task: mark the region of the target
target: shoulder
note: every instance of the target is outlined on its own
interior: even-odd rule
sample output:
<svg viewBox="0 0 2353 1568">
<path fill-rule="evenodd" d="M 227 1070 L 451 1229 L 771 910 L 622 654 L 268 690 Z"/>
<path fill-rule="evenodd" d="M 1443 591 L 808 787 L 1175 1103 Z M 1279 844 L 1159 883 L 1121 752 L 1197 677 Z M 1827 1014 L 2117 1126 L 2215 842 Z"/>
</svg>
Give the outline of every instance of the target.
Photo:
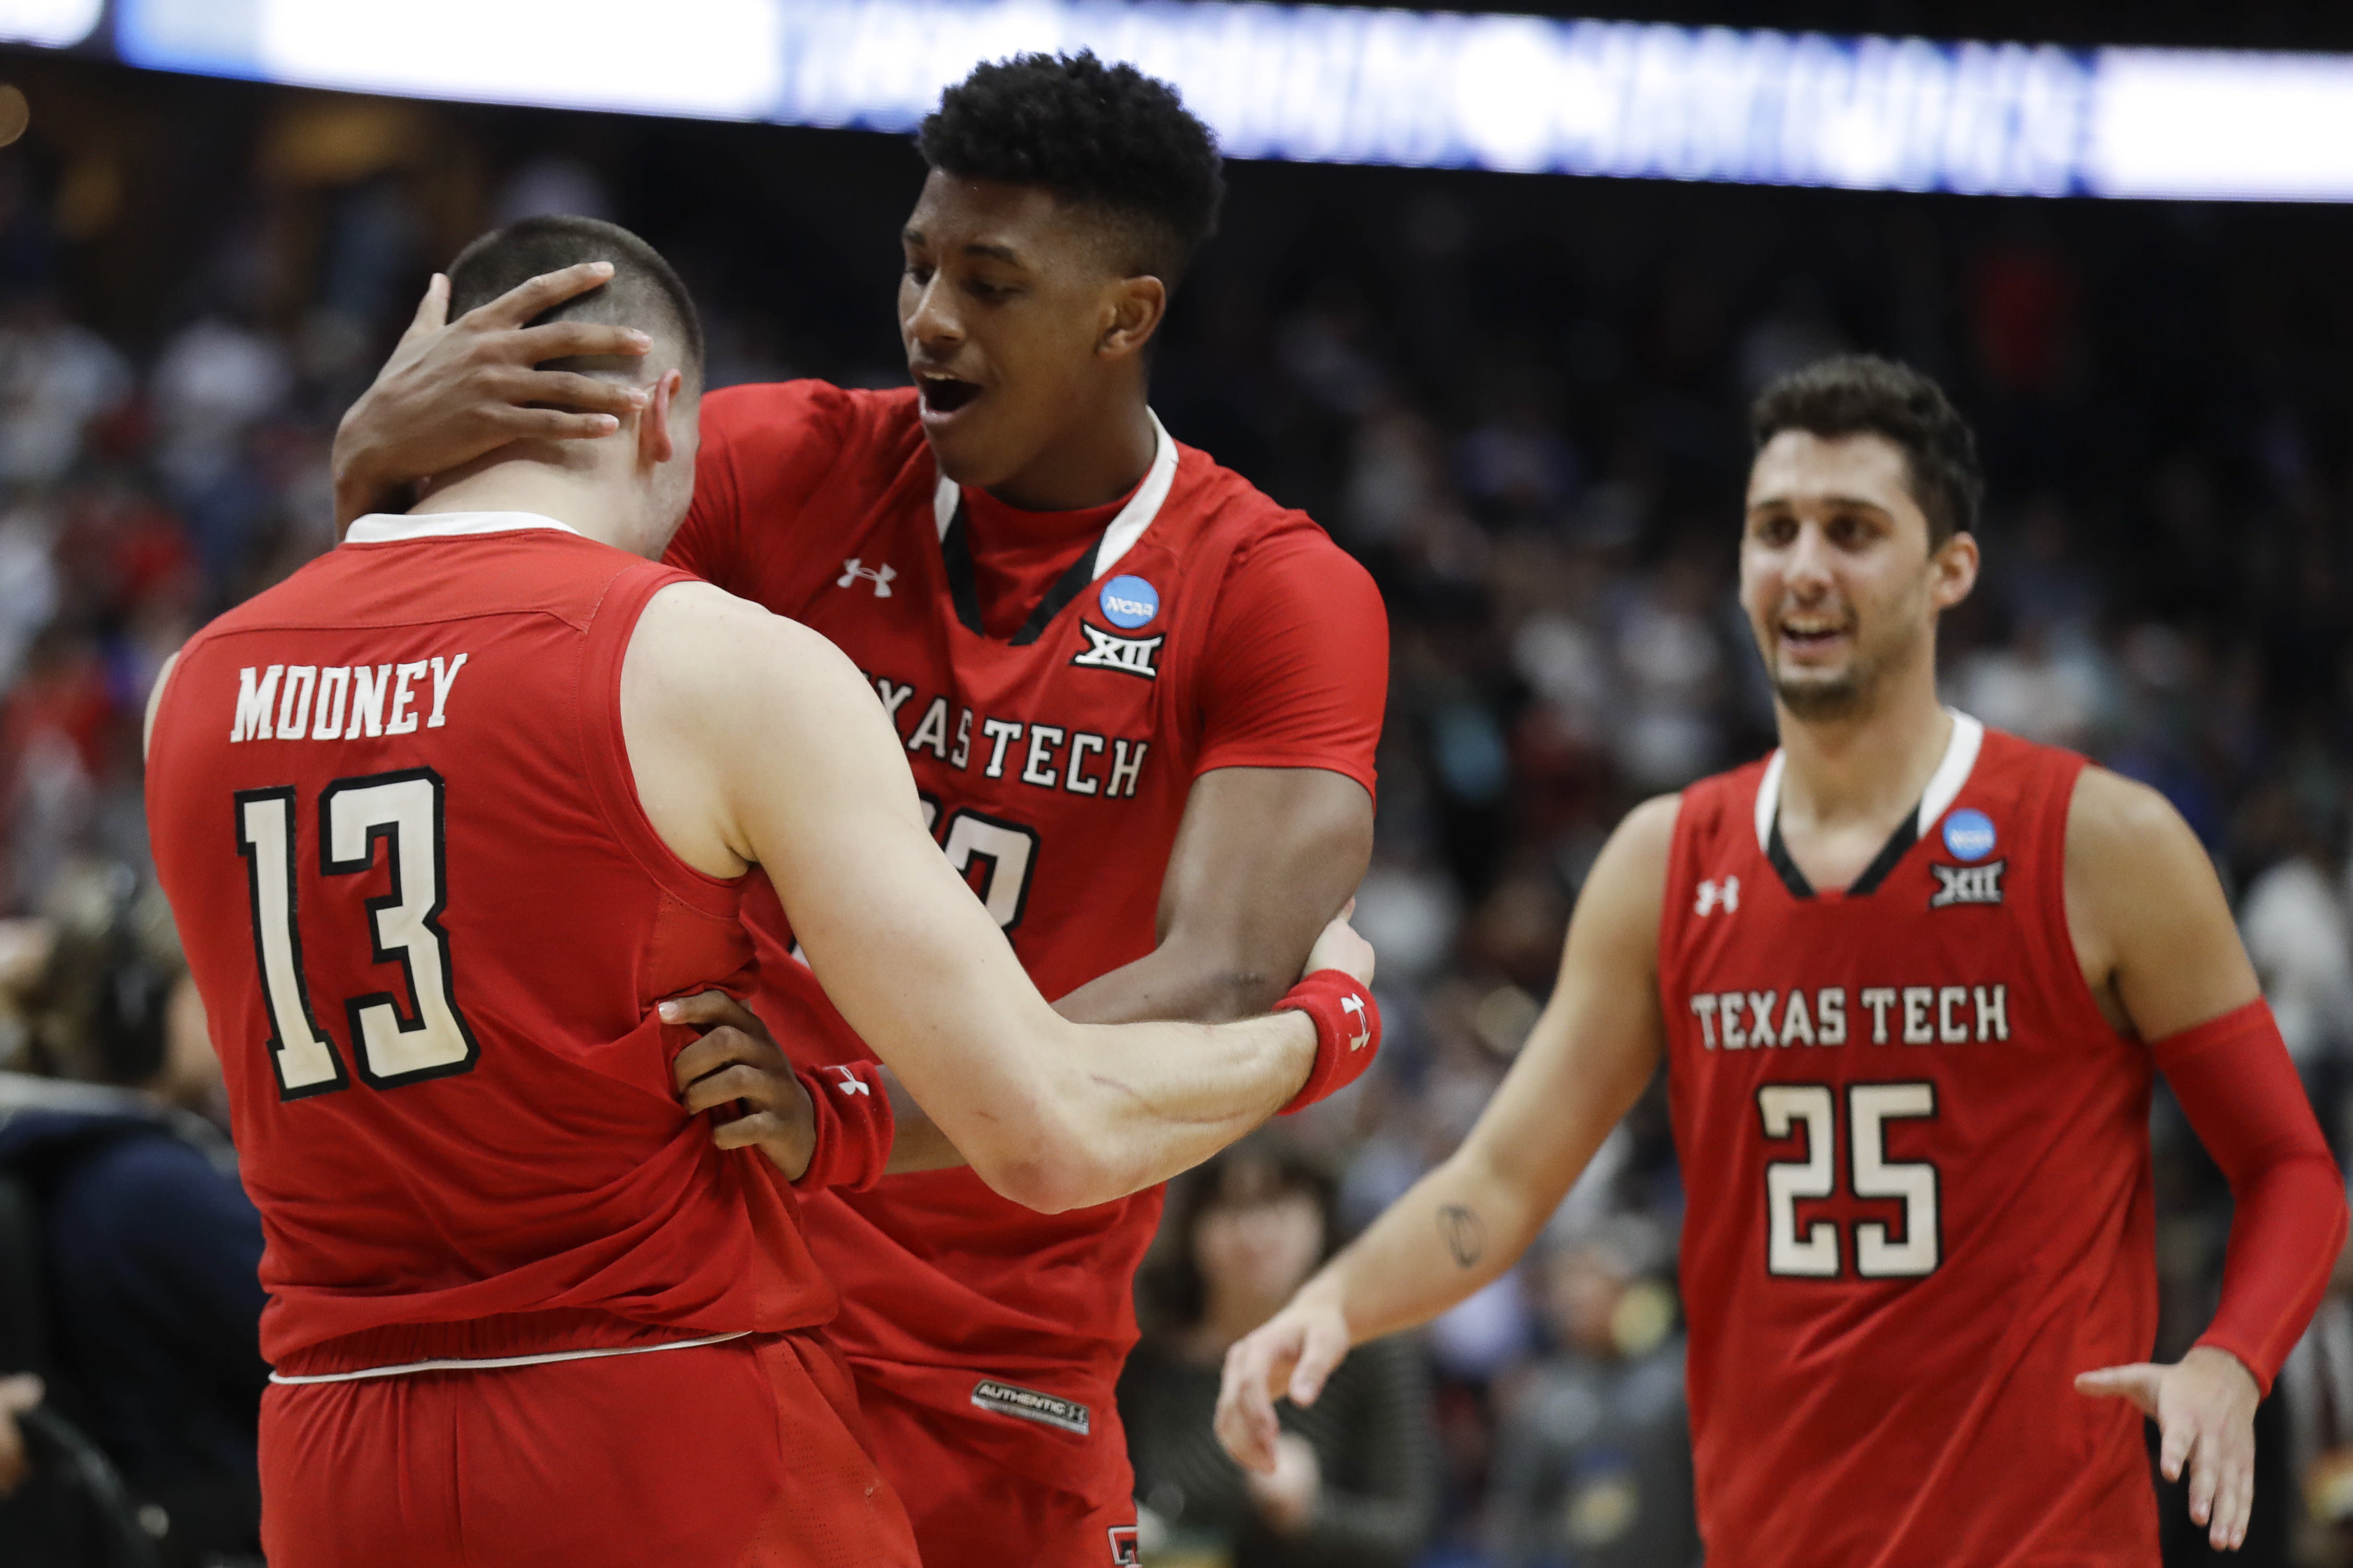
<svg viewBox="0 0 2353 1568">
<path fill-rule="evenodd" d="M 786 382 L 743 384 L 712 390 L 704 395 L 701 416 L 705 437 L 729 447 L 751 447 L 773 449 L 783 455 L 802 445 L 840 446 L 860 445 L 911 433 L 920 438 L 913 389 L 874 391 L 842 387 L 818 380 L 802 379 Z"/>
<path fill-rule="evenodd" d="M 1280 504 L 1243 479 L 1196 449 L 1183 448 L 1184 459 L 1167 505 L 1187 519 L 1186 532 L 1224 549 L 1222 601 L 1232 613 L 1280 607 L 1284 618 L 1314 622 L 1372 617 L 1386 630 L 1386 609 L 1371 574 L 1305 512 Z"/>
<path fill-rule="evenodd" d="M 2067 810 L 2066 853 L 2071 868 L 2098 872 L 2119 871 L 2151 861 L 2187 855 L 2204 861 L 2204 852 L 2180 813 L 2155 788 L 2097 765 L 2085 764 L 2075 778 Z"/>
<path fill-rule="evenodd" d="M 1605 872 L 1626 880 L 1630 887 L 1646 888 L 1654 900 L 1662 891 L 1667 866 L 1689 792 L 1653 796 L 1630 810 L 1606 844 L 1602 858 L 1596 860 L 1592 879 L 1597 881 Z"/>
<path fill-rule="evenodd" d="M 856 671 L 835 644 L 807 626 L 702 580 L 681 580 L 665 584 L 649 598 L 632 639 L 632 658 L 641 652 L 681 672 L 702 672 L 723 684 L 736 676 L 757 677 L 775 660 L 796 670 L 827 673 L 836 668 Z M 757 656 L 757 663 L 744 667 L 732 663 L 748 651 Z"/>
<path fill-rule="evenodd" d="M 1686 796 L 1667 794 L 1649 799 L 1629 812 L 1610 836 L 1594 863 L 1579 896 L 1576 920 L 1643 942 L 1655 941 L 1676 833 Z"/>
</svg>

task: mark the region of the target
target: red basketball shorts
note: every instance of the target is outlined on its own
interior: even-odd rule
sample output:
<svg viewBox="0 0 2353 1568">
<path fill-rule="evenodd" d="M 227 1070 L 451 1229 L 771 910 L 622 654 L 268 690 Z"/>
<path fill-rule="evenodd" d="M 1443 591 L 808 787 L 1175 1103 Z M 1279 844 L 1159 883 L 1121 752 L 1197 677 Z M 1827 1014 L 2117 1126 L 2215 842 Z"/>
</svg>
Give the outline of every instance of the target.
<svg viewBox="0 0 2353 1568">
<path fill-rule="evenodd" d="M 1048 1486 L 999 1464 L 959 1436 L 955 1426 L 923 1405 L 866 1382 L 859 1385 L 861 1412 L 871 1447 L 904 1503 L 926 1568 L 1113 1568 L 1138 1563 L 1135 1506 L 1132 1497 L 1094 1498 Z"/>
<path fill-rule="evenodd" d="M 861 1445 L 855 1392 L 846 1370 L 819 1338 L 793 1333 L 753 1336 L 706 1346 L 491 1369 L 424 1373 L 268 1388 L 259 1426 L 264 1550 L 273 1568 L 917 1568 L 914 1542 L 902 1505 Z"/>
</svg>

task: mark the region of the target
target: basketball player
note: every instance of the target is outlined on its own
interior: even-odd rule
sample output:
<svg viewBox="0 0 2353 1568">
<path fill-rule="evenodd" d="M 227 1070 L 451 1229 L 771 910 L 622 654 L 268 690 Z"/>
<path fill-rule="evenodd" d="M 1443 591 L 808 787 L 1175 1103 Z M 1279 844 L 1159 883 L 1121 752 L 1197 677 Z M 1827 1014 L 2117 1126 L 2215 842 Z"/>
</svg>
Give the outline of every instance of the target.
<svg viewBox="0 0 2353 1568">
<path fill-rule="evenodd" d="M 2198 841 L 2158 795 L 2069 754 L 1989 731 L 1936 703 L 1936 618 L 1971 591 L 1979 558 L 1969 531 L 1980 489 L 1971 434 L 1926 377 L 1861 356 L 1802 369 L 1760 395 L 1740 554 L 1740 595 L 1777 695 L 1780 748 L 1770 758 L 1638 807 L 1600 855 L 1572 921 L 1557 988 L 1525 1050 L 1465 1142 L 1229 1356 L 1217 1425 L 1238 1458 L 1269 1469 L 1278 1426 L 1271 1390 L 1310 1404 L 1349 1345 L 1430 1318 L 1511 1266 L 1664 1058 L 1687 1206 L 1681 1253 L 1698 1500 L 1710 1568 L 2157 1563 L 2158 1533 L 2139 1413 L 2158 1419 L 2167 1476 L 2189 1468 L 2189 1511 L 2220 1547 L 2242 1541 L 2251 1502 L 2253 1408 L 2315 1307 L 2347 1225 L 2344 1193 Z M 2221 1308 L 2199 1343 L 2174 1365 L 2146 1365 L 2157 1324 L 2147 1112 L 2154 1072 L 2164 1071 L 2236 1202 Z"/>
<path fill-rule="evenodd" d="M 263 1537 L 273 1564 L 915 1563 L 904 1511 L 861 1447 L 849 1378 L 818 1332 L 835 1305 L 769 1163 L 723 1152 L 672 1094 L 671 1057 L 691 1036 L 656 1008 L 676 992 L 748 986 L 754 945 L 737 915 L 748 886 L 774 887 L 817 977 L 985 1178 L 1022 1191 L 1073 1142 L 1120 1140 L 1133 1185 L 1158 1180 L 1221 1121 L 1258 1120 L 1370 1057 L 1343 1021 L 1365 1004 L 1356 976 L 1318 973 L 1291 999 L 1309 1012 L 1227 1025 L 1077 1026 L 1052 1013 L 928 835 L 902 747 L 857 671 L 819 637 L 654 562 L 691 499 L 702 345 L 691 303 L 661 258 L 628 232 L 587 219 L 536 219 L 478 241 L 451 268 L 457 298 L 484 300 L 553 267 L 609 258 L 611 281 L 570 311 L 649 327 L 650 353 L 580 372 L 630 375 L 648 395 L 638 416 L 600 441 L 511 446 L 441 478 L 409 515 L 363 518 L 342 547 L 200 631 L 163 676 L 152 708 L 148 808 L 157 862 L 225 1067 L 246 1180 L 265 1220 L 263 1352 L 277 1368 L 262 1415 Z M 843 1066 L 831 1087 L 880 1101 L 871 1063 Z M 581 344 L 580 321 L 534 327 L 548 357 Z M 1362 961 L 1354 934 L 1335 925 L 1316 953 Z"/>
<path fill-rule="evenodd" d="M 1387 624 L 1369 578 L 1314 526 L 1166 433 L 1147 405 L 1146 353 L 1175 287 L 1214 223 L 1222 181 L 1214 142 L 1167 87 L 1122 66 L 1036 56 L 981 67 L 946 95 L 920 139 L 931 170 L 905 228 L 899 318 L 913 387 L 876 394 L 807 382 L 724 389 L 707 399 L 696 502 L 669 559 L 833 639 L 869 677 L 913 765 L 933 830 L 956 871 L 971 879 L 1039 986 L 1070 1019 L 1230 1018 L 1263 1009 L 1358 882 L 1370 852 L 1375 752 L 1387 682 Z M 1130 1279 L 1155 1226 L 1161 1196 L 1110 1181 L 1057 1194 L 1079 1211 L 1046 1217 L 1005 1201 L 969 1172 L 949 1170 L 811 1197 L 803 1207 L 812 1252 L 846 1297 L 837 1325 L 883 1467 L 907 1501 L 930 1568 L 995 1568 L 1011 1556 L 1049 1568 L 1098 1568 L 1134 1559 L 1133 1488 L 1112 1391 L 1134 1332 Z M 627 411 L 533 373 L 516 304 L 445 327 L 430 296 L 417 326 L 339 437 L 343 504 L 459 462 L 510 430 L 570 435 Z M 824 998 L 787 956 L 798 928 L 754 885 L 745 905 L 762 942 L 761 1013 L 793 1047 L 823 1037 L 830 1063 L 863 1059 L 854 1037 L 820 1031 Z"/>
</svg>

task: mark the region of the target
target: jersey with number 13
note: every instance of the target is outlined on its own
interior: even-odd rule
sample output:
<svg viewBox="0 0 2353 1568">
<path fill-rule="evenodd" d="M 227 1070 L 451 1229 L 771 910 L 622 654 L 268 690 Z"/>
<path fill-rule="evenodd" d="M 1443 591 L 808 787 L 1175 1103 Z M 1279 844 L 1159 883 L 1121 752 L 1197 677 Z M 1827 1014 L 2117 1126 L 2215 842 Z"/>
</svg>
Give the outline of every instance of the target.
<svg viewBox="0 0 2353 1568">
<path fill-rule="evenodd" d="M 288 1373 L 389 1325 L 503 1319 L 518 1352 L 566 1352 L 639 1341 L 647 1326 L 691 1334 L 789 1330 L 824 1322 L 835 1306 L 767 1161 L 722 1153 L 674 1099 L 670 1059 L 691 1032 L 658 1023 L 657 999 L 712 984 L 748 989 L 752 944 L 738 918 L 743 881 L 717 881 L 676 859 L 640 810 L 620 730 L 618 671 L 639 611 L 677 574 L 523 513 L 362 519 L 343 546 L 210 624 L 182 652 L 156 710 L 146 801 L 159 877 L 174 911 L 227 1083 L 243 1177 L 264 1222 L 263 1353 Z"/>
<path fill-rule="evenodd" d="M 2066 821 L 2081 757 L 2019 741 L 1957 714 L 1952 744 L 1921 802 L 1867 870 L 1843 891 L 1814 891 L 1781 845 L 1778 757 L 1696 784 L 1682 795 L 1665 889 L 1658 967 L 1669 1047 L 1671 1110 L 1688 1197 L 1681 1263 L 1690 1331 L 1688 1371 L 1699 1504 L 1711 1568 L 1908 1568 L 1912 1564 L 2154 1563 L 2158 1553 L 2156 1510 L 2137 1411 L 2073 1392 L 2077 1372 L 2147 1358 L 2156 1331 L 2147 1052 L 2109 1026 L 2084 978 L 2066 922 L 2063 879 Z"/>
</svg>

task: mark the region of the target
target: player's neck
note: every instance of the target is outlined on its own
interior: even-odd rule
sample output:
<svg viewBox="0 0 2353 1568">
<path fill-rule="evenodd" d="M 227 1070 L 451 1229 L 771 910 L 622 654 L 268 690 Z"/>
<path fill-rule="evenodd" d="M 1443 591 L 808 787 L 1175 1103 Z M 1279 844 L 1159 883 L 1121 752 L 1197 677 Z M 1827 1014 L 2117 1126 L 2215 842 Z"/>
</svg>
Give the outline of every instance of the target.
<svg viewBox="0 0 2353 1568">
<path fill-rule="evenodd" d="M 626 475 L 613 471 L 615 465 L 599 461 L 579 461 L 577 454 L 566 453 L 569 461 L 545 459 L 535 455 L 498 457 L 435 479 L 411 511 L 417 514 L 470 511 L 528 512 L 551 518 L 594 540 L 625 550 L 638 551 L 643 498 Z"/>
<path fill-rule="evenodd" d="M 1954 723 L 1936 700 L 1932 662 L 1924 660 L 1918 675 L 1905 674 L 1865 712 L 1838 719 L 1801 720 L 1781 709 L 1778 726 L 1784 759 L 1780 799 L 1781 824 L 1786 837 L 1856 826 L 1880 829 L 1890 827 L 1915 805 L 1947 750 Z"/>
<path fill-rule="evenodd" d="M 1032 511 L 1070 511 L 1100 506 L 1117 500 L 1133 490 L 1151 466 L 1156 452 L 1156 435 L 1140 386 L 1134 396 L 1108 400 L 1101 410 L 1067 428 L 1015 474 L 986 488 L 990 495 L 1011 507 Z"/>
</svg>

